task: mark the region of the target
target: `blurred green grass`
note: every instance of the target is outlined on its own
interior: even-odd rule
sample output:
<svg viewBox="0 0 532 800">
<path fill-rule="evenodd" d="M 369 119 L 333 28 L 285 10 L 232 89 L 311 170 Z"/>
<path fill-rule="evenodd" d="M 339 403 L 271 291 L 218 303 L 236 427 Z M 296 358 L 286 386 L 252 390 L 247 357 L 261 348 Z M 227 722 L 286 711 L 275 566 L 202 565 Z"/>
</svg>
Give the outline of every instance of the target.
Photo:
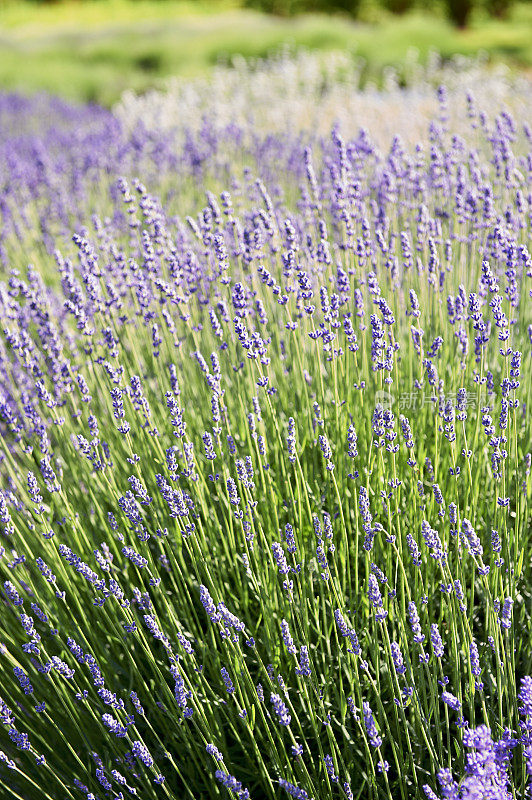
<svg viewBox="0 0 532 800">
<path fill-rule="evenodd" d="M 482 50 L 494 61 L 503 61 L 521 68 L 532 68 L 532 3 L 516 3 L 507 21 L 497 21 L 477 14 L 467 30 L 456 30 L 439 13 L 415 12 L 399 17 L 378 13 L 374 21 L 356 22 L 346 18 L 312 14 L 286 19 L 240 8 L 231 0 L 136 0 L 93 0 L 83 3 L 68 2 L 37 6 L 27 2 L 0 4 L 0 88 L 30 92 L 44 89 L 68 98 L 111 105 L 126 88 L 143 92 L 172 75 L 190 76 L 205 73 L 213 64 L 239 53 L 246 57 L 264 57 L 285 45 L 323 51 L 341 49 L 367 60 L 367 74 L 377 74 L 386 65 L 400 66 L 413 46 L 418 50 L 422 61 L 434 49 L 447 58 L 457 53 L 472 57 Z"/>
</svg>

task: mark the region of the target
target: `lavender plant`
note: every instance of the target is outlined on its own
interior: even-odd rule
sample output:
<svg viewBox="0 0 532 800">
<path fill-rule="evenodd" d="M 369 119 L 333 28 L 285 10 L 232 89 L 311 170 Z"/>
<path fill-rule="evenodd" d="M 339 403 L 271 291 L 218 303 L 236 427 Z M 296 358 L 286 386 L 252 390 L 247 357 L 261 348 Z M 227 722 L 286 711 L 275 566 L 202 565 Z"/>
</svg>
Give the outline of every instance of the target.
<svg viewBox="0 0 532 800">
<path fill-rule="evenodd" d="M 61 125 L 43 133 L 5 131 L 28 147 L 3 151 L 2 246 L 0 369 L 2 592 L 0 783 L 7 798 L 270 798 L 525 798 L 532 782 L 532 633 L 530 484 L 531 296 L 532 133 L 507 110 L 482 112 L 470 95 L 460 119 L 449 123 L 449 97 L 443 88 L 436 95 L 438 113 L 423 142 L 407 146 L 397 137 L 382 151 L 367 131 L 272 133 L 248 121 L 191 130 L 177 145 L 173 133 L 138 123 L 129 128 L 105 111 L 58 109 Z M 6 97 L 7 120 L 28 119 L 28 102 Z"/>
</svg>

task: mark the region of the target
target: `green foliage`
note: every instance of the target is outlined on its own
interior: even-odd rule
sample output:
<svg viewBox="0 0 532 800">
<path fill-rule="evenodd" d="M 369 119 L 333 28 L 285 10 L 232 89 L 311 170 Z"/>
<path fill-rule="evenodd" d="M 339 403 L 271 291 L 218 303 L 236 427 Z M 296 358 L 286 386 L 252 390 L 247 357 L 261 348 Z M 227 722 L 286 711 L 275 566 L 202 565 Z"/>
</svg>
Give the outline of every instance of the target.
<svg viewBox="0 0 532 800">
<path fill-rule="evenodd" d="M 417 49 L 422 62 L 435 50 L 447 58 L 457 54 L 474 57 L 480 49 L 493 59 L 516 65 L 532 66 L 532 4 L 518 3 L 512 6 L 506 19 L 491 20 L 486 14 L 473 16 L 471 28 L 458 31 L 446 20 L 441 7 L 437 15 L 425 7 L 399 16 L 380 13 L 373 24 L 363 24 L 346 16 L 315 14 L 285 17 L 267 15 L 255 10 L 231 8 L 229 2 L 192 3 L 181 0 L 138 0 L 134 2 L 94 0 L 90 3 L 67 3 L 48 6 L 25 3 L 4 6 L 0 24 L 2 50 L 0 60 L 0 87 L 31 92 L 45 90 L 74 99 L 90 100 L 111 106 L 127 88 L 142 92 L 157 86 L 167 77 L 204 74 L 217 62 L 241 53 L 245 58 L 264 57 L 287 45 L 320 51 L 341 50 L 366 59 L 368 79 L 379 78 L 383 67 L 390 65 L 400 69 L 412 48 Z"/>
</svg>

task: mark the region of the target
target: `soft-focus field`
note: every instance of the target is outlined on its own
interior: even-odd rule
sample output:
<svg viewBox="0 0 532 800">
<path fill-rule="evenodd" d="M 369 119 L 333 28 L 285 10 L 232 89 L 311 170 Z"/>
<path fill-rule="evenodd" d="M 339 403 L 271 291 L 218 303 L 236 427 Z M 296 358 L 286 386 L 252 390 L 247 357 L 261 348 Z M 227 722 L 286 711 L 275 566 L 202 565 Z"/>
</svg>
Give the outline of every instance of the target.
<svg viewBox="0 0 532 800">
<path fill-rule="evenodd" d="M 349 58 L 304 56 L 216 71 L 209 80 L 176 81 L 166 93 L 124 97 L 113 113 L 47 98 L 0 97 L 0 317 L 0 386 L 2 558 L 0 796 L 22 800 L 93 798 L 350 798 L 500 800 L 530 797 L 532 774 L 531 350 L 532 88 L 528 81 L 477 65 L 409 64 L 409 90 L 401 91 L 388 71 L 384 89 L 359 90 L 360 74 Z"/>
<path fill-rule="evenodd" d="M 124 90 L 144 91 L 162 84 L 166 77 L 206 75 L 212 66 L 238 55 L 248 58 L 263 58 L 286 46 L 322 52 L 341 50 L 365 61 L 361 81 L 379 78 L 384 67 L 393 66 L 401 72 L 412 48 L 416 48 L 424 63 L 435 50 L 447 58 L 457 54 L 472 57 L 481 51 L 495 63 L 506 63 L 515 68 L 532 68 L 532 4 L 516 1 L 505 20 L 489 19 L 481 7 L 476 9 L 467 30 L 457 30 L 446 20 L 441 5 L 427 1 L 428 9 L 413 11 L 403 16 L 387 14 L 379 4 L 368 0 L 363 6 L 362 19 L 355 21 L 347 17 L 306 14 L 293 18 L 282 18 L 239 7 L 238 0 L 89 0 L 37 5 L 31 1 L 0 0 L 0 86 L 25 93 L 46 90 L 71 99 L 103 103 L 108 106 L 117 101 Z"/>
</svg>

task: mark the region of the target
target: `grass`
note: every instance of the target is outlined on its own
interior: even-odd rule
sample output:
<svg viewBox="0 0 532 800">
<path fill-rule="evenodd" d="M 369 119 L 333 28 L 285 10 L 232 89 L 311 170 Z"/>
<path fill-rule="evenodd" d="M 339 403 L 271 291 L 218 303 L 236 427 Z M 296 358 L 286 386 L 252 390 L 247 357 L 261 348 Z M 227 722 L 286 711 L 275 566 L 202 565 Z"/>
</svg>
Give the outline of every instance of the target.
<svg viewBox="0 0 532 800">
<path fill-rule="evenodd" d="M 46 90 L 68 98 L 111 105 L 127 87 L 141 92 L 159 84 L 167 76 L 190 76 L 205 73 L 213 64 L 239 53 L 247 57 L 263 57 L 285 45 L 322 51 L 344 49 L 367 60 L 369 73 L 378 73 L 385 65 L 400 65 L 414 45 L 423 59 L 434 49 L 449 57 L 456 53 L 472 56 L 483 50 L 494 60 L 521 67 L 532 67 L 532 5 L 517 4 L 508 20 L 500 23 L 477 15 L 468 31 L 458 31 L 439 15 L 417 12 L 402 17 L 382 16 L 374 23 L 317 15 L 283 19 L 240 8 L 230 1 L 192 3 L 173 0 L 162 3 L 151 0 L 134 2 L 96 0 L 82 4 L 71 2 L 41 6 L 25 3 L 3 5 L 0 15 L 0 87 L 27 92 Z"/>
</svg>

